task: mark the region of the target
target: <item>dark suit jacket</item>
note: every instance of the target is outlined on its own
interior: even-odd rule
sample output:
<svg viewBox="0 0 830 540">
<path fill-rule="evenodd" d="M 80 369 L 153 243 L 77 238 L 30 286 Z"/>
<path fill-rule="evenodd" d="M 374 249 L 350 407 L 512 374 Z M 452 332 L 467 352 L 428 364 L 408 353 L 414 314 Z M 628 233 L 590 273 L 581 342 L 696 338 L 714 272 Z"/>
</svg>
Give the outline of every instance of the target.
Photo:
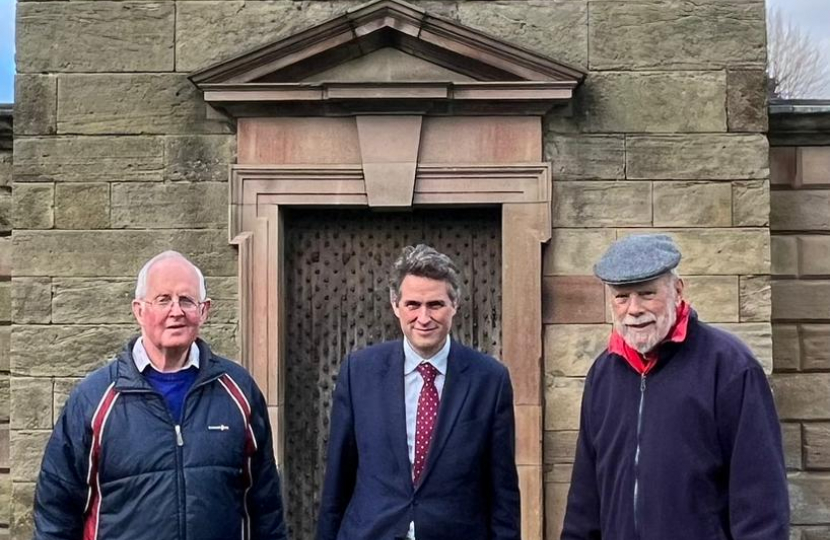
<svg viewBox="0 0 830 540">
<path fill-rule="evenodd" d="M 416 540 L 518 540 L 520 536 L 520 510 L 517 471 L 515 463 L 514 421 L 512 389 L 507 368 L 496 360 L 452 341 L 436 427 L 420 483 L 413 487 L 408 453 L 405 414 L 403 345 L 401 340 L 380 344 L 349 355 L 342 364 L 333 399 L 326 474 L 319 517 L 317 540 L 390 540 L 405 536 L 411 521 L 416 522 Z"/>
</svg>

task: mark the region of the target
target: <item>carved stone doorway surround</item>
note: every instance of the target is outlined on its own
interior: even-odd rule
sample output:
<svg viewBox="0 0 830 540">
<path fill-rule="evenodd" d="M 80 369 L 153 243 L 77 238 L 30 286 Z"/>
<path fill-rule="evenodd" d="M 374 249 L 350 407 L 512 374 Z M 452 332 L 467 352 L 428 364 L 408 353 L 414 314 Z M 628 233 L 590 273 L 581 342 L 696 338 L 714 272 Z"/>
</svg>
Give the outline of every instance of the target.
<svg viewBox="0 0 830 540">
<path fill-rule="evenodd" d="M 502 216 L 502 355 L 513 379 L 517 432 L 517 458 L 522 496 L 522 538 L 541 540 L 544 534 L 543 467 L 543 371 L 541 302 L 542 246 L 551 236 L 551 176 L 549 164 L 542 162 L 542 115 L 553 106 L 567 104 L 583 73 L 397 0 L 378 0 L 307 30 L 191 75 L 191 80 L 203 91 L 207 104 L 237 121 L 238 157 L 230 172 L 230 241 L 239 247 L 241 359 L 265 392 L 274 433 L 278 464 L 284 462 L 285 343 L 283 210 L 290 205 L 315 208 L 354 207 L 403 210 L 420 207 L 498 206 Z"/>
</svg>

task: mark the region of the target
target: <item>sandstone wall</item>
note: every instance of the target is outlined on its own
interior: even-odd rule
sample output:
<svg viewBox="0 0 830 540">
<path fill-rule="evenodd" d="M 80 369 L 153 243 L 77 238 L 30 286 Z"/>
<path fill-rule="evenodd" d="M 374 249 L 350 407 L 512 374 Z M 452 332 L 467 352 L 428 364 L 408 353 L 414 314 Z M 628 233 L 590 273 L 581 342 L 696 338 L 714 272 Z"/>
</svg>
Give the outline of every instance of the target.
<svg viewBox="0 0 830 540">
<path fill-rule="evenodd" d="M 10 106 L 0 106 L 0 538 L 6 538 L 9 532 L 11 487 L 9 448 L 10 393 L 9 354 L 10 319 L 10 290 L 11 264 L 10 259 L 12 161 L 12 110 Z"/>
</svg>

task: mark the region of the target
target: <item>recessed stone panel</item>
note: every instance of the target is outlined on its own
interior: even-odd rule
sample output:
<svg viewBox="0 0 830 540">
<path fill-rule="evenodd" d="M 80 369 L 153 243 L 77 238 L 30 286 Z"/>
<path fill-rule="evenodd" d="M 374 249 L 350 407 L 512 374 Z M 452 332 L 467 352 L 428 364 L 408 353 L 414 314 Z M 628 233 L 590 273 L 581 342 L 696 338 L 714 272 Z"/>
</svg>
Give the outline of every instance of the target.
<svg viewBox="0 0 830 540">
<path fill-rule="evenodd" d="M 771 193 L 771 208 L 770 225 L 772 230 L 781 231 L 791 231 L 795 230 L 804 231 L 812 230 L 817 231 L 830 231 L 830 190 L 797 190 L 793 191 L 775 191 Z"/>
</svg>

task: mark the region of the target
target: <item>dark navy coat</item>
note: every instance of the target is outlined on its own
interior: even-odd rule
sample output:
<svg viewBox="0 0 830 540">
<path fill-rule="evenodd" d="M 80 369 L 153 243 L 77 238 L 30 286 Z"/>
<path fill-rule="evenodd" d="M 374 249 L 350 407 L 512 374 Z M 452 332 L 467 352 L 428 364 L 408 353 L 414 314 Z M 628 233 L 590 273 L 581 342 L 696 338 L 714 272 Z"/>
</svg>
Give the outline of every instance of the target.
<svg viewBox="0 0 830 540">
<path fill-rule="evenodd" d="M 734 336 L 699 322 L 693 313 L 685 342 L 660 345 L 658 365 L 643 378 L 620 356 L 606 352 L 597 359 L 586 378 L 577 450 L 563 531 L 562 540 L 788 540 L 789 513 L 787 483 L 778 418 L 765 374 L 748 349 Z"/>
<path fill-rule="evenodd" d="M 318 526 L 318 540 L 391 540 L 405 536 L 413 519 L 418 540 L 520 540 L 519 495 L 515 453 L 512 389 L 507 368 L 496 360 L 452 341 L 436 426 L 425 468 L 418 486 L 414 486 L 408 454 L 405 413 L 403 344 L 401 340 L 374 346 L 350 355 L 341 366 L 334 395 L 326 473 Z"/>
<path fill-rule="evenodd" d="M 247 372 L 239 365 L 211 353 L 205 342 L 198 340 L 201 367 L 195 383 L 186 396 L 181 424 L 174 421 L 161 395 L 154 390 L 136 368 L 131 355 L 134 340 L 127 345 L 116 360 L 90 374 L 72 391 L 47 446 L 36 490 L 34 540 L 229 540 L 233 539 L 282 540 L 286 538 L 279 481 L 274 460 L 270 427 L 264 398 Z"/>
</svg>

